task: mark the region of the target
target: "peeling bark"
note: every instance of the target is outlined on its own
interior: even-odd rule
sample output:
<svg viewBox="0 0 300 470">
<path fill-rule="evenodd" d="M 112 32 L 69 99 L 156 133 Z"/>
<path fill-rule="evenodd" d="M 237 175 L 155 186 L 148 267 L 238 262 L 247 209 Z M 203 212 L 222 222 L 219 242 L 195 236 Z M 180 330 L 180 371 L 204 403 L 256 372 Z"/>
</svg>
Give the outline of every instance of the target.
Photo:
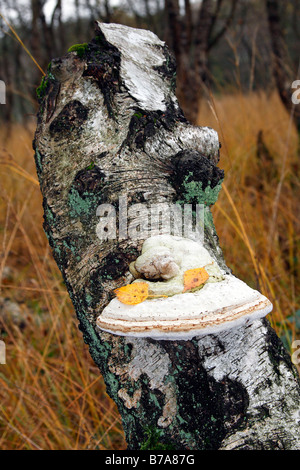
<svg viewBox="0 0 300 470">
<path fill-rule="evenodd" d="M 89 44 L 52 61 L 40 92 L 40 109 L 34 145 L 37 171 L 43 196 L 44 228 L 74 305 L 84 340 L 89 346 L 91 355 L 103 375 L 109 394 L 117 404 L 122 417 L 129 450 L 144 448 L 150 432 L 158 436 L 160 448 L 191 449 L 300 449 L 299 379 L 289 357 L 267 320 L 260 320 L 214 335 L 207 335 L 187 341 L 159 341 L 117 336 L 96 330 L 95 320 L 111 299 L 113 289 L 133 281 L 128 266 L 139 254 L 143 240 L 121 237 L 117 227 L 116 240 L 100 241 L 96 233 L 98 218 L 95 210 L 102 203 L 118 204 L 120 195 L 126 195 L 128 204 L 141 203 L 175 202 L 178 198 L 187 202 L 206 199 L 205 247 L 228 273 L 209 208 L 215 202 L 224 174 L 217 166 L 219 158 L 218 134 L 210 128 L 193 127 L 185 119 L 174 94 L 174 61 L 164 43 L 150 32 L 128 28 L 120 25 L 97 24 L 96 36 Z M 202 182 L 202 194 L 185 193 L 184 183 L 191 174 L 196 182 Z"/>
</svg>

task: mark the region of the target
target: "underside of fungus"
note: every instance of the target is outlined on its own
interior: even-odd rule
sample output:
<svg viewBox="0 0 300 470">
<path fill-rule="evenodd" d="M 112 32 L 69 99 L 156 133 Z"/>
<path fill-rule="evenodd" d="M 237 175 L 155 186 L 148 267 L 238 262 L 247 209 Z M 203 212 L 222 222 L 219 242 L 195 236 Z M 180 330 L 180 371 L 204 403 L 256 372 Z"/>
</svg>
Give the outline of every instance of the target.
<svg viewBox="0 0 300 470">
<path fill-rule="evenodd" d="M 251 319 L 256 319 L 267 315 L 272 309 L 272 304 L 267 298 L 231 274 L 225 274 L 206 249 L 199 242 L 169 235 L 152 236 L 144 242 L 141 254 L 130 268 L 132 274 L 137 277 L 130 286 L 133 293 L 135 285 L 146 288 L 146 296 L 144 288 L 140 289 L 143 293 L 142 299 L 135 304 L 131 304 L 121 296 L 111 300 L 97 320 L 97 326 L 101 329 L 115 334 L 128 336 L 147 337 L 163 340 L 187 340 L 200 335 L 214 333 L 237 326 Z"/>
</svg>

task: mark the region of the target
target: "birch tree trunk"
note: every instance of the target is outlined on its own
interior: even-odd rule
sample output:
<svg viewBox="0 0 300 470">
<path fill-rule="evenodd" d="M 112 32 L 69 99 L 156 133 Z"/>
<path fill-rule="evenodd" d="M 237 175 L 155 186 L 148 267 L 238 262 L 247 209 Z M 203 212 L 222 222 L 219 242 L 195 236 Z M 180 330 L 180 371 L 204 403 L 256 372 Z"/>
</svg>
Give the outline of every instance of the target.
<svg viewBox="0 0 300 470">
<path fill-rule="evenodd" d="M 124 337 L 97 330 L 96 319 L 111 299 L 113 289 L 133 281 L 128 266 L 139 254 L 143 241 L 121 236 L 117 228 L 116 239 L 100 241 L 95 231 L 99 220 L 95 210 L 102 203 L 118 205 L 120 195 L 126 195 L 128 204 L 203 200 L 206 205 L 205 246 L 222 267 L 227 270 L 212 221 L 210 207 L 216 200 L 224 174 L 217 166 L 219 158 L 218 134 L 210 128 L 193 127 L 185 119 L 175 97 L 175 63 L 165 45 L 152 33 L 119 25 L 96 23 L 96 37 L 87 45 L 79 46 L 61 58 L 52 61 L 46 78 L 40 88 L 40 109 L 34 144 L 36 164 L 43 199 L 45 231 L 75 308 L 84 340 L 89 346 L 91 355 L 103 375 L 108 393 L 116 403 L 120 412 L 129 449 L 162 448 L 179 450 L 214 449 L 300 449 L 300 401 L 298 376 L 290 358 L 266 319 L 253 321 L 219 333 L 195 337 L 188 341 L 161 341 L 145 338 Z M 198 185 L 197 195 L 187 194 L 183 183 L 192 172 Z"/>
</svg>

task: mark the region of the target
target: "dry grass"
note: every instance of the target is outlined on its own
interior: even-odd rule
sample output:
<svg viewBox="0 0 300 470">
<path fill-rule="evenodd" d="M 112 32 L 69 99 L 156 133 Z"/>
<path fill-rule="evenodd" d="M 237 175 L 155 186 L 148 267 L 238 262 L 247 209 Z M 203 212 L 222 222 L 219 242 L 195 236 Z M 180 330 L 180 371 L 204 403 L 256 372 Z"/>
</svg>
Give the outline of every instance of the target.
<svg viewBox="0 0 300 470">
<path fill-rule="evenodd" d="M 106 394 L 103 380 L 90 357 L 78 328 L 73 309 L 60 275 L 49 249 L 48 243 L 42 228 L 42 202 L 36 175 L 31 143 L 33 135 L 22 128 L 15 127 L 4 149 L 0 149 L 1 178 L 0 195 L 1 217 L 0 221 L 1 251 L 0 266 L 1 296 L 8 297 L 19 305 L 26 325 L 20 328 L 8 319 L 6 324 L 1 326 L 5 333 L 0 336 L 5 340 L 7 365 L 0 365 L 0 449 L 122 449 L 126 447 L 119 415 L 115 405 Z M 5 267 L 11 267 L 9 275 L 5 275 Z"/>
<path fill-rule="evenodd" d="M 105 393 L 105 387 L 78 330 L 74 312 L 42 229 L 42 215 L 41 198 L 36 176 L 31 145 L 32 134 L 21 127 L 14 126 L 11 136 L 0 151 L 1 184 L 0 189 L 0 240 L 1 252 L 0 263 L 1 295 L 17 303 L 25 320 L 25 326 L 21 328 L 8 319 L 1 337 L 5 341 L 7 349 L 7 365 L 0 365 L 0 449 L 124 449 L 126 446 L 117 409 Z M 269 296 L 274 304 L 274 311 L 269 317 L 278 334 L 291 343 L 298 333 L 291 318 L 299 308 L 299 294 L 295 291 L 300 272 L 296 253 L 299 248 L 299 211 L 298 207 L 299 181 L 296 176 L 298 170 L 297 137 L 294 130 L 289 128 L 289 119 L 276 96 L 253 94 L 247 96 L 237 95 L 217 97 L 209 104 L 203 103 L 198 123 L 212 126 L 218 130 L 223 145 L 220 166 L 226 170 L 225 185 L 214 211 L 214 218 L 227 263 L 239 277 Z M 262 130 L 269 153 L 257 158 L 257 135 Z M 7 275 L 7 267 L 12 269 Z"/>
<path fill-rule="evenodd" d="M 298 137 L 290 119 L 276 94 L 253 93 L 246 96 L 240 93 L 213 99 L 203 105 L 198 121 L 214 128 L 218 131 L 222 145 L 220 166 L 225 169 L 225 183 L 219 199 L 213 210 L 215 223 L 227 263 L 236 275 L 269 297 L 275 308 L 268 319 L 289 348 L 297 334 L 296 319 L 299 325 L 300 312 L 299 307 L 300 299 L 298 286 L 300 271 L 299 259 L 300 235 L 300 221 L 299 198 L 300 193 Z M 263 132 L 263 146 L 257 144 L 259 131 Z"/>
</svg>

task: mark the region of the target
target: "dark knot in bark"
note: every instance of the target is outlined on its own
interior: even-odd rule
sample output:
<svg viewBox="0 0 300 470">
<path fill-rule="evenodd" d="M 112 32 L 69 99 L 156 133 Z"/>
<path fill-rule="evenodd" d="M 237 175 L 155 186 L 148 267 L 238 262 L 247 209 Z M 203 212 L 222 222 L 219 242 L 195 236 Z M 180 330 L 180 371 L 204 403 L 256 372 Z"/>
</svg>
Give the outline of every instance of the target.
<svg viewBox="0 0 300 470">
<path fill-rule="evenodd" d="M 209 184 L 212 189 L 224 178 L 224 170 L 219 169 L 214 163 L 198 151 L 189 149 L 187 150 L 183 150 L 176 154 L 172 161 L 174 169 L 172 181 L 176 190 L 180 190 L 182 188 L 183 184 L 193 180 L 194 181 L 202 183 L 202 190 L 204 190 Z"/>
</svg>

